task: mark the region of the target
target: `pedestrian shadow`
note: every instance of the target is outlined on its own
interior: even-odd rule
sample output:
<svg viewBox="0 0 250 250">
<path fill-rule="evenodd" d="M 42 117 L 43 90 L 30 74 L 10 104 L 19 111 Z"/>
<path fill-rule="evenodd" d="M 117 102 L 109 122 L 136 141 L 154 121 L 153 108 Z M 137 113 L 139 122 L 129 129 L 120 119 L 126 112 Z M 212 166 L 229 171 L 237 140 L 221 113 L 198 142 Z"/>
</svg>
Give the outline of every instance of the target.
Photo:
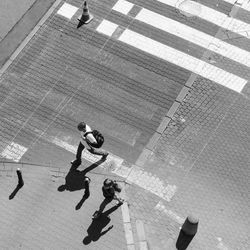
<svg viewBox="0 0 250 250">
<path fill-rule="evenodd" d="M 69 191 L 75 191 L 83 189 L 85 189 L 86 185 L 85 184 L 86 174 L 97 167 L 105 161 L 105 159 L 100 159 L 100 160 L 94 163 L 88 167 L 81 171 L 76 168 L 78 168 L 80 164 L 74 161 L 70 169 L 65 178 L 65 184 L 62 185 L 58 187 L 58 191 L 61 192 L 66 190 Z"/>
<path fill-rule="evenodd" d="M 105 212 L 101 214 L 98 218 L 93 218 L 92 221 L 91 225 L 88 227 L 87 231 L 88 235 L 83 239 L 83 244 L 86 245 L 90 244 L 93 240 L 93 242 L 98 241 L 100 237 L 104 235 L 113 228 L 113 225 L 109 226 L 106 230 L 102 231 L 110 222 L 111 220 L 109 216 L 109 215 L 117 209 L 118 209 L 120 205 L 116 205 L 114 206 Z"/>
</svg>

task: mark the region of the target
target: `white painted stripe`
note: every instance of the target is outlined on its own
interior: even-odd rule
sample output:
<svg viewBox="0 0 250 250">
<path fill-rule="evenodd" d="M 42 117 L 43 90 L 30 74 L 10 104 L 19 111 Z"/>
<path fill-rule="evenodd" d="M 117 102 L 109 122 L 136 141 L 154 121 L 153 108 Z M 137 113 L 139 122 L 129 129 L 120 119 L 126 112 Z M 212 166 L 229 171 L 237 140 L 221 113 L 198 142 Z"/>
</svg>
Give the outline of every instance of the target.
<svg viewBox="0 0 250 250">
<path fill-rule="evenodd" d="M 168 18 L 146 9 L 142 9 L 137 15 L 135 19 L 150 25 L 161 30 L 182 38 L 190 42 L 210 50 L 230 59 L 247 66 L 250 67 L 250 53 L 237 47 L 224 42 L 221 40 L 183 24 L 176 21 Z"/>
<path fill-rule="evenodd" d="M 111 36 L 112 36 L 112 35 L 118 26 L 118 25 L 113 23 L 106 20 L 103 20 L 97 28 L 97 31 L 106 35 Z"/>
<path fill-rule="evenodd" d="M 11 143 L 11 144 L 6 147 L 1 154 L 1 157 L 3 157 L 7 159 L 14 160 L 12 161 L 18 162 L 22 157 L 28 149 L 28 148 L 25 147 L 16 143 L 12 142 Z"/>
<path fill-rule="evenodd" d="M 125 14 L 125 15 L 129 13 L 129 12 L 133 7 L 135 5 L 127 1 L 123 0 L 118 0 L 118 2 L 114 5 L 112 9 L 121 13 Z"/>
<path fill-rule="evenodd" d="M 227 2 L 233 5 L 238 1 L 236 0 L 224 0 L 222 1 Z"/>
<path fill-rule="evenodd" d="M 61 15 L 69 19 L 71 19 L 74 15 L 77 12 L 78 8 L 70 4 L 66 3 L 64 3 L 61 8 L 57 11 L 57 14 Z"/>
<path fill-rule="evenodd" d="M 113 168 L 111 169 L 119 168 L 122 163 L 123 163 L 123 159 L 117 156 L 109 154 L 109 155 L 106 161 L 99 166 L 102 166 L 104 168 Z M 76 154 L 77 150 L 77 147 L 72 145 L 65 141 L 56 137 L 52 138 L 48 138 L 47 136 L 47 140 L 56 145 L 61 147 L 74 154 Z M 85 149 L 82 153 L 82 157 L 92 163 L 93 163 L 99 160 L 100 158 L 100 156 L 95 155 L 86 150 Z"/>
<path fill-rule="evenodd" d="M 176 8 L 189 14 L 197 16 L 207 21 L 215 24 L 225 29 L 229 30 L 238 34 L 245 37 L 250 38 L 249 29 L 250 31 L 250 24 L 244 22 L 226 15 L 226 14 L 220 12 L 213 9 L 207 7 L 197 2 L 195 2 L 188 0 L 181 1 L 179 0 L 157 0 L 157 1 Z M 188 6 L 191 5 L 190 7 Z"/>
<path fill-rule="evenodd" d="M 169 217 L 179 224 L 180 224 L 180 225 L 184 223 L 185 219 L 181 217 L 172 211 L 167 209 L 163 204 L 161 201 L 155 206 L 154 210 L 155 209 L 164 213 Z"/>
<path fill-rule="evenodd" d="M 243 88 L 247 82 L 245 79 L 241 78 L 223 70 L 207 63 L 196 58 L 165 45 L 149 38 L 127 29 L 126 29 L 119 38 L 118 40 L 135 47 L 141 50 L 146 52 L 177 65 L 211 80 L 231 89 L 235 91 L 240 92 Z"/>
<path fill-rule="evenodd" d="M 240 7 L 248 11 L 250 11 L 250 1 L 249 0 L 245 0 L 244 2 Z"/>
</svg>

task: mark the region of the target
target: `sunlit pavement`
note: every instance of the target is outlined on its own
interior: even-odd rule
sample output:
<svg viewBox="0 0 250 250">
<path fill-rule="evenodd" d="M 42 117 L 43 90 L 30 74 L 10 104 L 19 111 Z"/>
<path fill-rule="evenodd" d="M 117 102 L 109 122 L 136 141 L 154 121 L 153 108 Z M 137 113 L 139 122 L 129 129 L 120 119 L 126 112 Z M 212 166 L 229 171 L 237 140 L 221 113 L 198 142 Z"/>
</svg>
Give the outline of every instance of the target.
<svg viewBox="0 0 250 250">
<path fill-rule="evenodd" d="M 40 166 L 24 165 L 28 181 L 12 201 L 8 200 L 8 196 L 14 190 L 16 181 L 15 165 L 8 164 L 9 172 L 3 167 L 1 196 L 7 197 L 2 210 L 10 216 L 5 216 L 2 226 L 7 225 L 11 232 L 5 231 L 6 239 L 0 244 L 4 247 L 38 248 L 42 245 L 55 249 L 77 249 L 82 247 L 84 235 L 93 213 L 100 203 L 101 197 L 100 186 L 107 175 L 123 181 L 127 203 L 110 215 L 114 227 L 96 242 L 88 245 L 89 249 L 139 249 L 145 247 L 152 249 L 173 249 L 182 223 L 190 213 L 199 218 L 199 229 L 189 248 L 194 249 L 248 249 L 250 244 L 248 235 L 249 179 L 249 65 L 250 51 L 248 31 L 250 20 L 248 15 L 249 9 L 247 2 L 233 6 L 231 1 L 201 1 L 195 4 L 188 1 L 114 1 L 88 2 L 89 9 L 94 18 L 89 24 L 76 29 L 82 10 L 82 1 L 56 1 L 52 14 L 47 16 L 25 46 L 9 62 L 10 66 L 1 72 L 1 155 L 4 159 L 36 164 Z M 102 131 L 105 137 L 104 148 L 110 152 L 109 159 L 96 168 L 97 173 L 91 173 L 91 197 L 83 203 L 81 209 L 76 211 L 75 207 L 81 198 L 83 191 L 58 193 L 57 189 L 68 171 L 79 140 L 76 125 L 81 119 Z M 100 159 L 85 151 L 83 169 Z M 27 225 L 29 212 L 36 203 L 38 208 L 32 211 L 32 223 Z M 59 170 L 59 177 L 52 177 L 51 168 Z M 177 22 L 166 29 L 164 23 Z M 18 213 L 17 206 L 22 208 Z M 11 228 L 12 223 L 18 226 Z M 38 232 L 40 237 L 34 235 Z"/>
</svg>

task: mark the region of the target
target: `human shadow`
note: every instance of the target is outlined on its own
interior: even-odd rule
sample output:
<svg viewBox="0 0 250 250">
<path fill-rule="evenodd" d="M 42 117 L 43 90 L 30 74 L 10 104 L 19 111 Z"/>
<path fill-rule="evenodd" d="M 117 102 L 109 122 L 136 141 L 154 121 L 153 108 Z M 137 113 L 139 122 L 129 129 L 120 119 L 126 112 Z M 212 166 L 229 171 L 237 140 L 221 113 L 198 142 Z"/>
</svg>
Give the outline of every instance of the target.
<svg viewBox="0 0 250 250">
<path fill-rule="evenodd" d="M 114 206 L 105 212 L 101 214 L 98 218 L 93 218 L 92 221 L 91 225 L 88 227 L 87 231 L 88 235 L 83 239 L 83 244 L 86 245 L 90 244 L 93 240 L 93 242 L 97 241 L 100 237 L 104 235 L 113 228 L 113 225 L 109 226 L 108 228 L 103 231 L 102 230 L 108 225 L 111 220 L 109 216 L 109 215 L 117 209 L 118 209 L 120 205 L 116 205 Z"/>
<path fill-rule="evenodd" d="M 62 185 L 58 187 L 58 191 L 61 192 L 66 190 L 71 191 L 75 191 L 83 189 L 87 188 L 86 187 L 86 181 L 85 183 L 86 178 L 86 174 L 97 167 L 102 163 L 106 160 L 105 159 L 101 159 L 99 160 L 83 170 L 81 170 L 81 171 L 77 169 L 80 165 L 77 161 L 73 162 L 70 169 L 65 178 L 65 184 Z"/>
<path fill-rule="evenodd" d="M 88 199 L 90 195 L 89 186 L 90 179 L 87 177 L 85 180 L 85 190 L 84 194 L 82 198 L 76 206 L 75 209 L 78 210 L 80 209 L 85 201 L 86 200 Z"/>
<path fill-rule="evenodd" d="M 18 184 L 12 193 L 10 194 L 9 199 L 9 200 L 13 199 L 18 192 L 22 187 L 24 185 Z"/>
</svg>

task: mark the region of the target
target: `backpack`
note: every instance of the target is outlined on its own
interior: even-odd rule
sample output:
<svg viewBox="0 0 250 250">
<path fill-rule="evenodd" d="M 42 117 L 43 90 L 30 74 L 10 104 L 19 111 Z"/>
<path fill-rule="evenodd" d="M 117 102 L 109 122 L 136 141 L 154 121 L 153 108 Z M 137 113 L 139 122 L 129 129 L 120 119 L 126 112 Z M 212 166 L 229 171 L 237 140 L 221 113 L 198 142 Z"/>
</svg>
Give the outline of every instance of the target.
<svg viewBox="0 0 250 250">
<path fill-rule="evenodd" d="M 86 138 L 86 142 L 91 146 L 95 148 L 99 148 L 103 145 L 104 141 L 104 138 L 102 134 L 97 130 L 93 130 L 93 131 L 88 132 L 84 134 L 85 138 L 87 135 L 87 134 L 92 133 L 97 142 L 98 143 L 93 143 L 89 142 Z"/>
</svg>

